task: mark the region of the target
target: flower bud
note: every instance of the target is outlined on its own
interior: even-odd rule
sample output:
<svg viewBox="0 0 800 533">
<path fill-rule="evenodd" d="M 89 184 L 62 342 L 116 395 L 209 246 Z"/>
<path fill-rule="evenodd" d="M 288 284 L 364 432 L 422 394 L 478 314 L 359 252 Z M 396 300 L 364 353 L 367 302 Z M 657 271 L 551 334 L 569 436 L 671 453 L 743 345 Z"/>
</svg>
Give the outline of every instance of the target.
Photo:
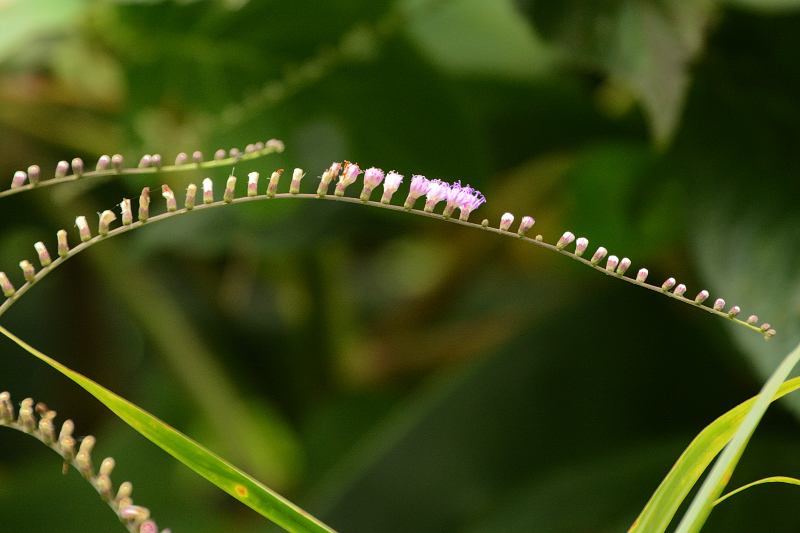
<svg viewBox="0 0 800 533">
<path fill-rule="evenodd" d="M 608 258 L 607 263 L 605 269 L 610 272 L 615 272 L 617 266 L 619 262 L 618 256 L 612 255 Z"/>
<path fill-rule="evenodd" d="M 38 431 L 42 438 L 42 442 L 48 446 L 52 445 L 55 441 L 55 431 L 52 419 L 50 418 L 42 418 L 39 422 L 38 427 Z"/>
<path fill-rule="evenodd" d="M 300 187 L 300 183 L 305 174 L 304 174 L 303 170 L 299 168 L 295 168 L 294 170 L 292 179 L 290 185 L 290 194 L 298 194 Z"/>
<path fill-rule="evenodd" d="M 334 194 L 339 197 L 344 196 L 346 187 L 355 182 L 358 176 L 361 172 L 357 164 L 353 164 L 349 162 L 345 162 L 345 166 L 339 182 L 337 184 Z"/>
<path fill-rule="evenodd" d="M 65 461 L 65 462 L 69 462 L 73 460 L 76 455 L 76 451 L 75 447 L 76 443 L 75 439 L 71 436 L 66 436 L 59 439 L 59 447 L 61 451 L 61 454 Z"/>
<path fill-rule="evenodd" d="M 140 160 L 139 165 L 138 163 L 138 168 L 146 168 L 150 167 L 151 163 L 152 160 L 150 155 L 144 155 Z"/>
<path fill-rule="evenodd" d="M 152 166 L 158 169 L 161 169 L 163 165 L 162 157 L 158 154 L 153 154 L 151 157 L 151 166 Z"/>
<path fill-rule="evenodd" d="M 244 154 L 250 154 L 257 150 L 256 149 L 255 144 L 251 143 L 247 145 L 244 152 L 246 153 Z"/>
<path fill-rule="evenodd" d="M 147 520 L 140 524 L 139 529 L 139 533 L 160 533 L 156 524 L 153 520 Z M 168 529 L 164 529 L 161 533 L 170 533 Z"/>
<path fill-rule="evenodd" d="M 122 219 L 122 224 L 126 226 L 132 224 L 132 212 L 131 201 L 124 197 L 120 204 Z"/>
<path fill-rule="evenodd" d="M 99 469 L 99 475 L 105 475 L 110 476 L 115 466 L 115 461 L 112 457 L 108 457 L 103 460 Z"/>
<path fill-rule="evenodd" d="M 776 333 L 777 332 L 773 329 L 769 329 L 769 330 L 765 332 L 765 339 L 768 340 L 773 337 Z"/>
<path fill-rule="evenodd" d="M 162 196 L 166 199 L 167 211 L 169 212 L 173 212 L 177 210 L 177 202 L 174 193 L 168 185 L 164 184 L 162 186 Z"/>
<path fill-rule="evenodd" d="M 91 460 L 91 455 L 87 452 L 82 450 L 77 452 L 75 459 L 76 464 L 79 471 L 85 478 L 93 477 L 93 466 Z"/>
<path fill-rule="evenodd" d="M 213 194 L 213 181 L 209 178 L 205 178 L 203 181 L 203 200 L 204 204 L 209 204 L 214 201 Z"/>
<path fill-rule="evenodd" d="M 0 394 L 0 420 L 4 423 L 9 423 L 14 421 L 15 417 L 13 404 L 11 402 L 11 397 L 9 392 L 5 391 Z"/>
<path fill-rule="evenodd" d="M 740 313 L 740 308 L 737 306 L 733 306 L 728 312 L 727 314 L 729 318 L 732 318 L 736 316 Z"/>
<path fill-rule="evenodd" d="M 36 274 L 35 269 L 31 263 L 26 260 L 24 260 L 19 263 L 20 268 L 22 269 L 24 278 L 26 282 L 33 283 L 35 280 L 35 276 Z"/>
<path fill-rule="evenodd" d="M 589 243 L 588 239 L 582 237 L 577 239 L 576 244 L 575 256 L 581 257 L 587 248 Z"/>
<path fill-rule="evenodd" d="M 214 161 L 218 161 L 222 160 L 226 158 L 227 154 L 226 150 L 222 149 L 220 149 L 215 152 L 214 157 Z"/>
<path fill-rule="evenodd" d="M 253 197 L 257 195 L 257 189 L 259 177 L 259 172 L 250 172 L 248 175 L 248 184 L 247 193 L 248 197 Z"/>
<path fill-rule="evenodd" d="M 188 157 L 186 153 L 181 152 L 176 156 L 175 165 L 176 166 L 181 166 L 187 163 Z"/>
<path fill-rule="evenodd" d="M 49 253 L 46 247 L 43 242 L 40 241 L 36 243 L 35 242 L 34 247 L 38 255 L 41 266 L 45 267 L 51 264 L 52 261 Z"/>
<path fill-rule="evenodd" d="M 360 197 L 361 203 L 366 203 L 369 199 L 373 190 L 384 180 L 384 172 L 380 169 L 372 167 L 364 172 L 364 185 Z"/>
<path fill-rule="evenodd" d="M 226 183 L 226 188 L 224 192 L 223 199 L 225 203 L 230 203 L 233 201 L 235 192 L 235 187 L 237 179 L 234 175 L 230 175 Z"/>
<path fill-rule="evenodd" d="M 266 142 L 266 147 L 272 151 L 280 153 L 284 151 L 285 147 L 283 142 L 279 140 L 275 139 L 271 139 Z"/>
<path fill-rule="evenodd" d="M 149 218 L 149 212 L 150 194 L 149 187 L 145 187 L 142 191 L 139 201 L 139 205 L 138 216 L 139 221 L 144 222 Z"/>
<path fill-rule="evenodd" d="M 758 321 L 758 317 L 755 315 L 751 315 L 747 320 L 747 324 L 751 325 L 755 325 Z"/>
<path fill-rule="evenodd" d="M 101 213 L 100 218 L 98 231 L 100 235 L 104 236 L 109 233 L 110 225 L 116 219 L 116 215 L 110 210 L 106 210 Z"/>
<path fill-rule="evenodd" d="M 255 150 L 260 152 L 261 151 L 265 149 L 265 145 L 264 142 L 259 141 L 255 143 Z"/>
<path fill-rule="evenodd" d="M 65 177 L 69 169 L 69 163 L 66 161 L 60 161 L 57 165 L 55 172 L 55 178 L 61 178 Z"/>
<path fill-rule="evenodd" d="M 229 150 L 229 156 L 230 158 L 234 158 L 238 161 L 240 158 L 241 154 L 239 150 L 239 149 L 234 147 Z"/>
<path fill-rule="evenodd" d="M 385 204 L 389 204 L 393 195 L 398 189 L 404 177 L 393 170 L 386 175 L 384 183 L 383 182 L 384 190 L 381 199 L 381 203 Z"/>
<path fill-rule="evenodd" d="M 518 230 L 518 235 L 523 238 L 529 231 L 535 223 L 535 221 L 532 217 L 528 216 L 524 216 L 520 222 Z"/>
<path fill-rule="evenodd" d="M 13 296 L 15 292 L 15 289 L 11 283 L 7 276 L 4 272 L 0 272 L 0 289 L 2 289 L 3 293 L 7 298 Z"/>
<path fill-rule="evenodd" d="M 277 171 L 273 172 L 270 178 L 270 181 L 268 185 L 267 191 L 267 195 L 269 198 L 273 198 L 277 192 L 280 176 L 284 169 L 280 169 Z"/>
<path fill-rule="evenodd" d="M 194 184 L 189 184 L 186 195 L 185 202 L 185 206 L 186 210 L 192 210 L 195 205 L 197 186 Z"/>
<path fill-rule="evenodd" d="M 514 220 L 514 215 L 510 213 L 505 213 L 501 218 L 501 222 L 499 228 L 500 230 L 507 231 L 510 227 Z"/>
<path fill-rule="evenodd" d="M 725 305 L 725 301 L 720 298 L 715 301 L 713 305 L 713 309 L 717 311 L 721 311 L 724 307 Z"/>
<path fill-rule="evenodd" d="M 16 171 L 12 180 L 11 189 L 20 187 L 24 185 L 27 179 L 27 174 L 23 171 Z"/>
<path fill-rule="evenodd" d="M 57 232 L 58 250 L 58 255 L 63 258 L 69 254 L 69 247 L 67 237 L 67 231 L 62 229 Z"/>
<path fill-rule="evenodd" d="M 668 278 L 662 285 L 662 291 L 667 292 L 669 292 L 676 285 L 676 281 L 675 278 Z"/>
<path fill-rule="evenodd" d="M 194 151 L 192 155 L 193 162 L 198 165 L 202 163 L 203 161 L 203 155 L 201 151 Z"/>
<path fill-rule="evenodd" d="M 77 216 L 76 219 L 76 225 L 78 228 L 81 242 L 87 242 L 92 238 L 90 230 L 85 216 Z"/>
<path fill-rule="evenodd" d="M 116 497 L 117 500 L 121 500 L 126 498 L 130 498 L 132 491 L 132 483 L 127 481 L 122 483 L 121 483 L 118 489 Z"/>
<path fill-rule="evenodd" d="M 29 182 L 33 185 L 38 184 L 40 177 L 40 168 L 36 165 L 32 165 L 28 167 L 27 172 Z"/>
<path fill-rule="evenodd" d="M 101 474 L 97 476 L 95 483 L 97 487 L 98 492 L 103 500 L 107 502 L 113 498 L 113 486 L 109 475 Z"/>
<path fill-rule="evenodd" d="M 105 171 L 108 167 L 111 161 L 111 158 L 107 155 L 102 155 L 98 160 L 96 167 L 96 171 Z"/>
<path fill-rule="evenodd" d="M 563 250 L 570 244 L 575 240 L 575 235 L 567 230 L 562 236 L 556 244 L 557 249 Z M 588 240 L 587 243 L 588 246 Z"/>
<path fill-rule="evenodd" d="M 628 258 L 623 258 L 620 262 L 618 267 L 616 271 L 617 275 L 622 276 L 627 270 L 630 266 L 632 261 Z"/>
<path fill-rule="evenodd" d="M 685 285 L 683 284 L 679 284 L 675 289 L 673 292 L 675 295 L 680 296 L 682 297 L 685 293 L 687 289 Z"/>
<path fill-rule="evenodd" d="M 424 176 L 420 175 L 413 175 L 408 196 L 404 204 L 405 211 L 412 209 L 417 199 L 421 196 L 427 193 L 431 186 L 431 181 Z"/>
<path fill-rule="evenodd" d="M 697 304 L 702 304 L 709 296 L 709 295 L 708 291 L 704 290 L 703 290 L 699 292 L 694 301 Z"/>
<path fill-rule="evenodd" d="M 140 506 L 136 505 L 128 505 L 120 509 L 120 517 L 126 520 L 134 520 L 138 522 L 142 522 L 146 520 L 150 517 L 150 511 L 145 507 Z"/>
<path fill-rule="evenodd" d="M 121 171 L 121 170 L 123 166 L 123 159 L 122 155 L 118 154 L 114 154 L 111 159 L 111 163 L 113 167 L 117 172 Z"/>
<path fill-rule="evenodd" d="M 83 174 L 84 170 L 84 163 L 81 158 L 74 158 L 71 165 L 73 174 L 77 177 L 79 177 Z"/>
<path fill-rule="evenodd" d="M 607 254 L 607 250 L 603 247 L 599 247 L 594 254 L 590 261 L 592 265 L 597 265 L 606 255 Z"/>
<path fill-rule="evenodd" d="M 643 268 L 638 271 L 636 278 L 636 281 L 642 283 L 646 281 L 648 274 L 648 270 L 645 268 Z"/>
<path fill-rule="evenodd" d="M 770 324 L 768 323 L 763 323 L 760 327 L 761 331 L 764 332 L 765 332 L 770 329 Z"/>
</svg>

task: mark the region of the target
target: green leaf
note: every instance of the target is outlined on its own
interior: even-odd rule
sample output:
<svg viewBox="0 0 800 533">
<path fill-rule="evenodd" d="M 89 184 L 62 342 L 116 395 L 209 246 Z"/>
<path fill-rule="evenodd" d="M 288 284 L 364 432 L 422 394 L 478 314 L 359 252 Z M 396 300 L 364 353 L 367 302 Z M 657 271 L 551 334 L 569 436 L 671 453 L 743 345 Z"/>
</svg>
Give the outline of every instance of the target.
<svg viewBox="0 0 800 533">
<path fill-rule="evenodd" d="M 730 497 L 751 487 L 768 483 L 783 483 L 796 485 L 800 486 L 800 480 L 794 478 L 783 476 L 775 476 L 766 478 L 749 483 L 717 499 L 713 505 L 717 505 Z"/>
<path fill-rule="evenodd" d="M 152 415 L 88 378 L 68 368 L 27 344 L 0 325 L 0 331 L 27 351 L 71 379 L 99 400 L 130 426 L 209 481 L 246 505 L 292 533 L 334 533 L 333 530 L 256 480 Z"/>
<path fill-rule="evenodd" d="M 612 80 L 619 80 L 636 95 L 649 121 L 653 138 L 660 143 L 667 143 L 676 131 L 684 104 L 684 97 L 689 84 L 688 66 L 703 48 L 706 28 L 713 11 L 713 3 L 706 0 L 679 1 L 675 0 L 617 0 L 609 2 L 590 3 L 575 0 L 566 2 L 542 2 L 535 5 L 534 22 L 544 36 L 556 42 L 573 63 L 605 74 Z"/>
<path fill-rule="evenodd" d="M 662 482 L 628 532 L 637 533 L 643 532 L 656 533 L 665 531 L 675 513 L 697 480 L 713 459 L 733 437 L 748 413 L 761 396 L 756 396 L 728 411 L 706 427 L 689 445 Z M 782 384 L 773 397 L 772 401 L 800 388 L 800 378 L 795 378 Z"/>
</svg>

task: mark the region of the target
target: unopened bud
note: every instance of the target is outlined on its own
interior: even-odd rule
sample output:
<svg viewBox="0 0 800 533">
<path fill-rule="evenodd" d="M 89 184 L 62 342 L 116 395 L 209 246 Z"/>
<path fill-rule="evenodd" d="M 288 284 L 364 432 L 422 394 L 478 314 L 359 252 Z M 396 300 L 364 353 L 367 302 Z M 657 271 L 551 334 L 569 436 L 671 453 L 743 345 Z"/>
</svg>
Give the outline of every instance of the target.
<svg viewBox="0 0 800 533">
<path fill-rule="evenodd" d="M 108 457 L 103 460 L 99 469 L 99 474 L 104 475 L 110 476 L 115 466 L 115 461 L 112 457 Z"/>
<path fill-rule="evenodd" d="M 662 291 L 667 292 L 669 292 L 676 285 L 676 281 L 675 278 L 668 278 L 662 285 Z"/>
<path fill-rule="evenodd" d="M 90 453 L 81 450 L 76 454 L 75 459 L 79 472 L 86 478 L 89 478 L 93 476 L 93 467 Z"/>
<path fill-rule="evenodd" d="M 153 520 L 147 520 L 139 525 L 139 533 L 159 533 L 158 528 L 156 524 Z M 169 529 L 164 529 L 161 533 L 170 533 Z"/>
<path fill-rule="evenodd" d="M 280 176 L 283 171 L 284 170 L 280 169 L 272 173 L 269 184 L 267 190 L 267 195 L 269 198 L 273 198 L 277 192 Z"/>
<path fill-rule="evenodd" d="M 576 244 L 575 256 L 581 257 L 587 248 L 589 243 L 588 239 L 582 237 L 577 239 Z"/>
<path fill-rule="evenodd" d="M 520 222 L 518 230 L 518 235 L 523 238 L 533 226 L 535 221 L 532 217 L 528 216 L 524 216 Z"/>
<path fill-rule="evenodd" d="M 23 171 L 16 171 L 12 180 L 11 189 L 20 187 L 24 185 L 27 179 L 27 174 Z"/>
<path fill-rule="evenodd" d="M 107 155 L 104 155 L 99 158 L 96 166 L 96 170 L 99 171 L 105 171 L 108 167 L 111 162 L 111 158 Z"/>
<path fill-rule="evenodd" d="M 104 236 L 108 234 L 110 229 L 110 223 L 116 220 L 116 216 L 112 210 L 106 210 L 101 213 L 100 218 L 99 224 L 98 231 L 100 235 Z"/>
<path fill-rule="evenodd" d="M 99 474 L 96 479 L 96 484 L 98 492 L 103 500 L 107 502 L 113 498 L 113 488 L 111 480 L 109 476 L 104 474 Z"/>
<path fill-rule="evenodd" d="M 259 176 L 259 172 L 250 172 L 248 175 L 248 184 L 247 193 L 248 197 L 252 197 L 257 195 L 257 191 Z"/>
<path fill-rule="evenodd" d="M 241 155 L 240 151 L 239 149 L 234 147 L 229 150 L 229 156 L 230 158 L 234 158 L 238 161 Z"/>
<path fill-rule="evenodd" d="M 631 264 L 631 260 L 630 259 L 626 257 L 621 260 L 617 268 L 616 273 L 621 276 L 627 271 Z"/>
<path fill-rule="evenodd" d="M 27 168 L 28 179 L 30 183 L 34 185 L 38 184 L 40 177 L 40 168 L 36 165 L 32 165 Z"/>
<path fill-rule="evenodd" d="M 132 483 L 127 481 L 122 483 L 121 483 L 118 489 L 116 497 L 117 500 L 121 500 L 125 498 L 130 498 L 132 491 Z"/>
<path fill-rule="evenodd" d="M 607 250 L 603 247 L 599 247 L 590 260 L 591 264 L 596 265 L 606 256 L 607 252 Z"/>
<path fill-rule="evenodd" d="M 715 301 L 713 305 L 713 309 L 717 311 L 721 311 L 724 307 L 725 305 L 725 301 L 720 298 Z"/>
<path fill-rule="evenodd" d="M 643 268 L 638 271 L 636 278 L 636 281 L 642 283 L 646 281 L 648 274 L 648 270 L 645 268 Z"/>
<path fill-rule="evenodd" d="M 130 199 L 124 198 L 120 204 L 122 220 L 122 224 L 126 226 L 132 224 L 133 219 L 132 216 L 132 210 L 131 203 Z"/>
<path fill-rule="evenodd" d="M 256 151 L 260 151 L 264 150 L 265 146 L 264 142 L 260 141 L 259 141 L 255 143 L 255 149 Z"/>
<path fill-rule="evenodd" d="M 69 163 L 66 161 L 60 161 L 57 165 L 55 172 L 55 178 L 64 178 L 69 170 Z"/>
<path fill-rule="evenodd" d="M 768 323 L 763 323 L 760 327 L 761 331 L 765 332 L 770 329 L 770 324 Z"/>
<path fill-rule="evenodd" d="M 180 152 L 176 157 L 175 164 L 176 166 L 180 166 L 186 164 L 188 157 L 186 153 Z"/>
<path fill-rule="evenodd" d="M 694 301 L 697 304 L 702 304 L 709 296 L 709 295 L 708 291 L 704 290 L 703 290 L 699 292 Z"/>
<path fill-rule="evenodd" d="M 226 158 L 227 154 L 226 150 L 222 149 L 220 149 L 215 152 L 214 156 L 214 160 L 217 161 L 222 160 Z"/>
<path fill-rule="evenodd" d="M 19 263 L 20 268 L 22 269 L 24 278 L 27 282 L 31 283 L 35 281 L 35 276 L 36 274 L 35 269 L 31 263 L 26 260 L 24 260 Z"/>
<path fill-rule="evenodd" d="M 245 154 L 249 154 L 255 151 L 256 149 L 255 144 L 251 143 L 247 145 L 244 152 Z"/>
<path fill-rule="evenodd" d="M 505 213 L 501 218 L 499 229 L 505 231 L 509 229 L 514 220 L 514 215 L 510 213 Z"/>
<path fill-rule="evenodd" d="M 146 168 L 150 167 L 152 160 L 150 155 L 144 155 L 140 160 L 139 165 L 138 163 L 138 168 Z"/>
<path fill-rule="evenodd" d="M 205 178 L 203 181 L 203 200 L 205 204 L 212 203 L 214 199 L 213 196 L 213 181 L 209 178 Z"/>
<path fill-rule="evenodd" d="M 750 325 L 754 325 L 758 322 L 758 318 L 756 315 L 752 315 L 747 319 L 747 323 Z"/>
<path fill-rule="evenodd" d="M 290 185 L 290 194 L 299 194 L 300 183 L 304 175 L 303 170 L 299 168 L 295 168 L 294 170 L 292 179 Z"/>
<path fill-rule="evenodd" d="M 189 184 L 186 195 L 185 204 L 185 208 L 188 210 L 192 210 L 195 205 L 197 186 L 194 184 Z"/>
<path fill-rule="evenodd" d="M 773 329 L 769 329 L 769 330 L 765 332 L 765 339 L 768 340 L 773 337 L 776 333 L 777 332 Z"/>
<path fill-rule="evenodd" d="M 67 231 L 62 229 L 57 232 L 57 237 L 58 245 L 57 249 L 59 257 L 66 257 L 69 253 L 69 247 L 67 237 Z"/>
<path fill-rule="evenodd" d="M 72 437 L 74 430 L 74 423 L 70 420 L 65 420 L 62 425 L 59 435 L 59 441 L 67 437 Z"/>
<path fill-rule="evenodd" d="M 138 219 L 142 222 L 146 222 L 149 217 L 149 213 L 150 193 L 149 187 L 145 187 L 142 191 L 139 201 Z"/>
<path fill-rule="evenodd" d="M 275 139 L 271 139 L 266 142 L 265 147 L 273 151 L 280 153 L 284 151 L 284 144 L 282 141 Z"/>
<path fill-rule="evenodd" d="M 74 158 L 72 161 L 72 171 L 75 176 L 79 177 L 83 174 L 84 170 L 84 163 L 81 158 Z"/>
<path fill-rule="evenodd" d="M 121 171 L 121 170 L 123 166 L 123 159 L 122 155 L 118 154 L 114 154 L 111 159 L 111 163 L 113 167 L 117 172 Z"/>
<path fill-rule="evenodd" d="M 4 272 L 0 272 L 0 289 L 2 289 L 4 296 L 9 297 L 13 296 L 15 292 L 15 289 L 11 283 L 7 276 Z"/>
<path fill-rule="evenodd" d="M 150 511 L 145 507 L 140 506 L 136 505 L 128 505 L 120 509 L 120 517 L 126 520 L 133 520 L 138 522 L 142 522 L 148 519 L 150 515 Z"/>
<path fill-rule="evenodd" d="M 161 155 L 157 154 L 153 154 L 151 157 L 151 166 L 152 166 L 158 169 L 162 169 L 163 163 Z"/>
<path fill-rule="evenodd" d="M 173 212 L 177 210 L 177 202 L 174 193 L 168 185 L 164 184 L 162 186 L 162 196 L 166 199 L 167 211 L 169 212 Z"/>
<path fill-rule="evenodd" d="M 230 203 L 233 201 L 235 192 L 235 187 L 237 179 L 234 175 L 230 175 L 226 183 L 226 188 L 224 192 L 223 199 L 225 203 Z"/>
<path fill-rule="evenodd" d="M 685 285 L 683 284 L 678 284 L 673 293 L 678 296 L 683 296 L 685 293 L 687 289 Z"/>
<path fill-rule="evenodd" d="M 562 250 L 564 249 L 575 240 L 575 235 L 567 230 L 562 236 L 556 244 L 557 249 Z M 588 240 L 587 243 L 588 246 Z"/>
<path fill-rule="evenodd" d="M 610 272 L 614 272 L 619 262 L 618 256 L 612 255 L 608 258 L 606 266 L 606 270 Z"/>
<path fill-rule="evenodd" d="M 76 219 L 76 225 L 78 228 L 81 242 L 87 242 L 92 238 L 90 230 L 85 216 L 77 216 Z"/>
<path fill-rule="evenodd" d="M 52 261 L 49 253 L 46 247 L 43 242 L 40 241 L 36 243 L 35 242 L 34 247 L 38 255 L 41 266 L 45 267 L 51 264 Z"/>
<path fill-rule="evenodd" d="M 61 454 L 65 461 L 66 462 L 70 462 L 75 458 L 76 452 L 75 447 L 76 443 L 75 439 L 71 436 L 66 436 L 59 439 L 59 446 L 61 450 Z"/>
<path fill-rule="evenodd" d="M 203 162 L 203 155 L 201 151 L 194 151 L 192 155 L 193 162 L 199 165 Z"/>
<path fill-rule="evenodd" d="M 734 306 L 727 312 L 728 317 L 732 318 L 736 316 L 740 313 L 740 309 L 738 306 Z"/>
</svg>

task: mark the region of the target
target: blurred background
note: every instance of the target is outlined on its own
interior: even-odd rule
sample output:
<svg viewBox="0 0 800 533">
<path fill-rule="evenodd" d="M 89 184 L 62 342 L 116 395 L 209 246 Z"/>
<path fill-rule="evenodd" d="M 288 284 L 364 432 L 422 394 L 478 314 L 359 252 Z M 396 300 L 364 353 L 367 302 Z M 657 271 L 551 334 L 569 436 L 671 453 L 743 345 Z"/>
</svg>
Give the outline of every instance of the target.
<svg viewBox="0 0 800 533">
<path fill-rule="evenodd" d="M 497 225 L 504 211 L 536 218 L 533 232 L 554 243 L 566 229 L 648 270 L 655 284 L 673 275 L 694 295 L 703 288 L 779 331 L 768 343 L 760 335 L 664 297 L 603 276 L 561 256 L 512 239 L 391 211 L 326 201 L 267 200 L 203 212 L 142 228 L 94 247 L 57 269 L 2 317 L 2 324 L 44 352 L 152 412 L 263 481 L 341 532 L 606 532 L 626 530 L 688 442 L 710 421 L 750 396 L 800 336 L 800 0 L 627 0 L 547 2 L 500 0 L 98 2 L 83 0 L 1 0 L 0 5 L 0 183 L 35 163 L 50 177 L 58 161 L 82 157 L 90 168 L 101 154 L 121 153 L 134 166 L 143 154 L 160 153 L 168 163 L 180 152 L 212 152 L 275 138 L 285 141 L 286 152 L 235 166 L 241 190 L 247 172 L 305 168 L 304 192 L 314 192 L 323 169 L 344 159 L 406 175 L 395 202 L 404 200 L 411 174 L 471 184 L 488 198 L 471 219 Z M 87 393 L 4 338 L 0 342 L 0 386 L 18 402 L 29 395 L 75 421 L 77 435 L 96 434 L 95 462 L 115 456 L 114 482 L 133 481 L 135 503 L 149 507 L 160 526 L 179 532 L 273 532 L 279 529 L 193 473 L 117 419 Z M 74 470 L 62 477 L 58 457 L 30 437 L 6 429 L 0 432 L 0 531 L 122 531 L 113 514 Z M 0 268 L 21 286 L 20 259 L 35 260 L 34 241 L 56 250 L 55 231 L 65 227 L 76 244 L 75 215 L 89 217 L 165 182 L 177 191 L 212 176 L 219 192 L 230 169 L 96 181 L 40 189 L 0 200 Z M 730 488 L 771 475 L 800 476 L 800 396 L 771 409 L 745 454 Z M 716 508 L 707 531 L 787 531 L 799 528 L 797 487 L 776 484 L 751 489 Z M 164 210 L 159 194 L 152 211 Z"/>
</svg>

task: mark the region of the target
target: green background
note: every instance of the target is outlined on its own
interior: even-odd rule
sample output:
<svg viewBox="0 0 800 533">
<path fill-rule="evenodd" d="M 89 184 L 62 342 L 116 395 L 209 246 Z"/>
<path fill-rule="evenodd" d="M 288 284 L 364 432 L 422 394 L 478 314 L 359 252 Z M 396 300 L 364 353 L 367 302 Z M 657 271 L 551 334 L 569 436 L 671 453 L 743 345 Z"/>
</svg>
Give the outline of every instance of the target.
<svg viewBox="0 0 800 533">
<path fill-rule="evenodd" d="M 676 302 L 601 275 L 567 259 L 512 239 L 405 214 L 333 202 L 288 200 L 262 201 L 175 218 L 100 244 L 57 269 L 2 317 L 2 324 L 49 355 L 140 405 L 267 483 L 341 532 L 598 532 L 626 530 L 690 439 L 716 417 L 757 392 L 761 382 L 800 338 L 800 4 L 792 0 L 548 2 L 497 0 L 122 2 L 14 0 L 0 4 L 0 177 L 37 163 L 49 177 L 58 161 L 120 153 L 132 167 L 144 153 L 205 152 L 279 138 L 286 152 L 236 166 L 241 191 L 247 172 L 285 169 L 281 192 L 295 166 L 307 171 L 301 190 L 311 193 L 330 162 L 349 160 L 407 176 L 396 197 L 403 200 L 412 174 L 468 183 L 488 197 L 471 218 L 497 224 L 504 211 L 537 219 L 533 231 L 552 244 L 567 229 L 648 270 L 654 284 L 675 276 L 693 295 L 703 288 L 779 331 L 772 340 Z M 276 531 L 274 526 L 203 480 L 123 424 L 82 390 L 5 339 L 0 344 L 0 386 L 18 402 L 29 395 L 76 422 L 76 435 L 96 434 L 95 464 L 108 454 L 117 458 L 114 482 L 133 481 L 135 503 L 149 507 L 160 526 L 179 531 Z M 61 477 L 59 458 L 29 436 L 0 430 L 0 531 L 122 531 L 114 516 L 75 471 Z M 33 243 L 41 240 L 55 253 L 55 232 L 63 226 L 76 244 L 75 215 L 89 217 L 165 182 L 178 192 L 210 175 L 220 193 L 228 169 L 99 181 L 52 187 L 0 200 L 0 267 L 20 287 L 19 260 L 35 260 Z M 800 400 L 791 396 L 770 412 L 746 452 L 730 488 L 770 475 L 800 476 Z M 786 531 L 798 528 L 796 487 L 767 484 L 730 499 L 712 513 L 707 531 Z"/>
</svg>

